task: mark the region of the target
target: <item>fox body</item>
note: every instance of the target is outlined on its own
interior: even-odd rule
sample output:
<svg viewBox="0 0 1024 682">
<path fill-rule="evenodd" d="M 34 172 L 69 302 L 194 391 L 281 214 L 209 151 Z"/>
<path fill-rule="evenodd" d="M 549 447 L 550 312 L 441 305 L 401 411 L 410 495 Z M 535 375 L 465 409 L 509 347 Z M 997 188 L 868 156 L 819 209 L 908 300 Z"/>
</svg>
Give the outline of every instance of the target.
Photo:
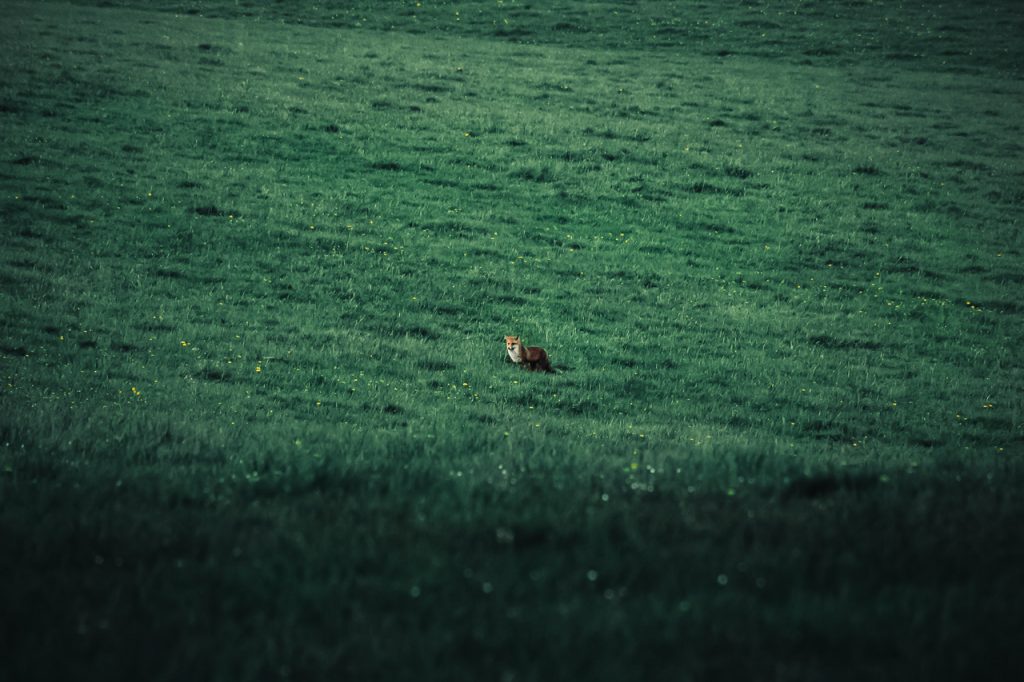
<svg viewBox="0 0 1024 682">
<path fill-rule="evenodd" d="M 530 371 L 537 371 L 554 372 L 545 350 L 539 347 L 525 347 L 518 336 L 506 336 L 506 347 L 508 355 L 512 362 Z"/>
</svg>

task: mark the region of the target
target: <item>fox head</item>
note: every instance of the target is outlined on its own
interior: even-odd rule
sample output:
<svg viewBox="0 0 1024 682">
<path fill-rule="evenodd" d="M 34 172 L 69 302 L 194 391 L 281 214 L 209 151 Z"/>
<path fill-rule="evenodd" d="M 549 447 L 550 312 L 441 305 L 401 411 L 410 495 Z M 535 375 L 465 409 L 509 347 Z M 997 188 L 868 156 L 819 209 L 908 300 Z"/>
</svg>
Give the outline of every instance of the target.
<svg viewBox="0 0 1024 682">
<path fill-rule="evenodd" d="M 506 336 L 505 338 L 507 351 L 509 355 L 513 360 L 518 362 L 522 346 L 519 336 Z"/>
</svg>

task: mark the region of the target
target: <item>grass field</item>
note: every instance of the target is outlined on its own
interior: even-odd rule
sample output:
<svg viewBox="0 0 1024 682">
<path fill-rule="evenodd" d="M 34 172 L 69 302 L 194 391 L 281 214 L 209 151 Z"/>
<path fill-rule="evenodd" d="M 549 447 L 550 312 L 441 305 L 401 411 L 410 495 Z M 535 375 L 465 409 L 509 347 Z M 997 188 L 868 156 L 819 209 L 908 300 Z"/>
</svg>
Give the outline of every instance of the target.
<svg viewBox="0 0 1024 682">
<path fill-rule="evenodd" d="M 1024 137 L 1024 8 L 1016 2 L 638 2 L 192 2 L 0 2 L 0 293 L 0 679 L 200 680 L 772 680 L 995 679 L 1024 663 L 1024 465 Z M 546 347 L 559 373 L 524 373 L 505 360 L 504 334 Z"/>
</svg>

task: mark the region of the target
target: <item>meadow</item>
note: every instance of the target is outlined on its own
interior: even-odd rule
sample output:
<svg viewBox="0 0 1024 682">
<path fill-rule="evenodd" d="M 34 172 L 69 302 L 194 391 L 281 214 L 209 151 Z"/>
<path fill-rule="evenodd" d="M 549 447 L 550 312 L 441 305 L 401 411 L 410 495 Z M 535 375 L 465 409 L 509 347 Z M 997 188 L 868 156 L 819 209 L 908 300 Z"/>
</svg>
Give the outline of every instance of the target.
<svg viewBox="0 0 1024 682">
<path fill-rule="evenodd" d="M 840 2 L 420 2 L 54 1 L 0 4 L 0 679 L 702 680 L 995 679 L 1024 663 L 1024 465 L 1024 137 L 1024 9 L 1018 3 Z M 506 333 L 547 348 L 557 374 L 521 372 L 505 358 Z"/>
</svg>

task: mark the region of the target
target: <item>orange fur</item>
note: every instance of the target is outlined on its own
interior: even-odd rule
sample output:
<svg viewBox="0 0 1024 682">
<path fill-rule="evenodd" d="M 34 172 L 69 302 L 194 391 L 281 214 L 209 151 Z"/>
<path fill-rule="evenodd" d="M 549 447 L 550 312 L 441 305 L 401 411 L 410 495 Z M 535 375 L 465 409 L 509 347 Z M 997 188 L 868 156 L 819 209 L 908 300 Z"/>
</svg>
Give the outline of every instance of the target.
<svg viewBox="0 0 1024 682">
<path fill-rule="evenodd" d="M 530 371 L 537 371 L 554 372 L 545 349 L 538 347 L 525 347 L 518 336 L 505 336 L 507 354 L 512 362 Z"/>
</svg>

